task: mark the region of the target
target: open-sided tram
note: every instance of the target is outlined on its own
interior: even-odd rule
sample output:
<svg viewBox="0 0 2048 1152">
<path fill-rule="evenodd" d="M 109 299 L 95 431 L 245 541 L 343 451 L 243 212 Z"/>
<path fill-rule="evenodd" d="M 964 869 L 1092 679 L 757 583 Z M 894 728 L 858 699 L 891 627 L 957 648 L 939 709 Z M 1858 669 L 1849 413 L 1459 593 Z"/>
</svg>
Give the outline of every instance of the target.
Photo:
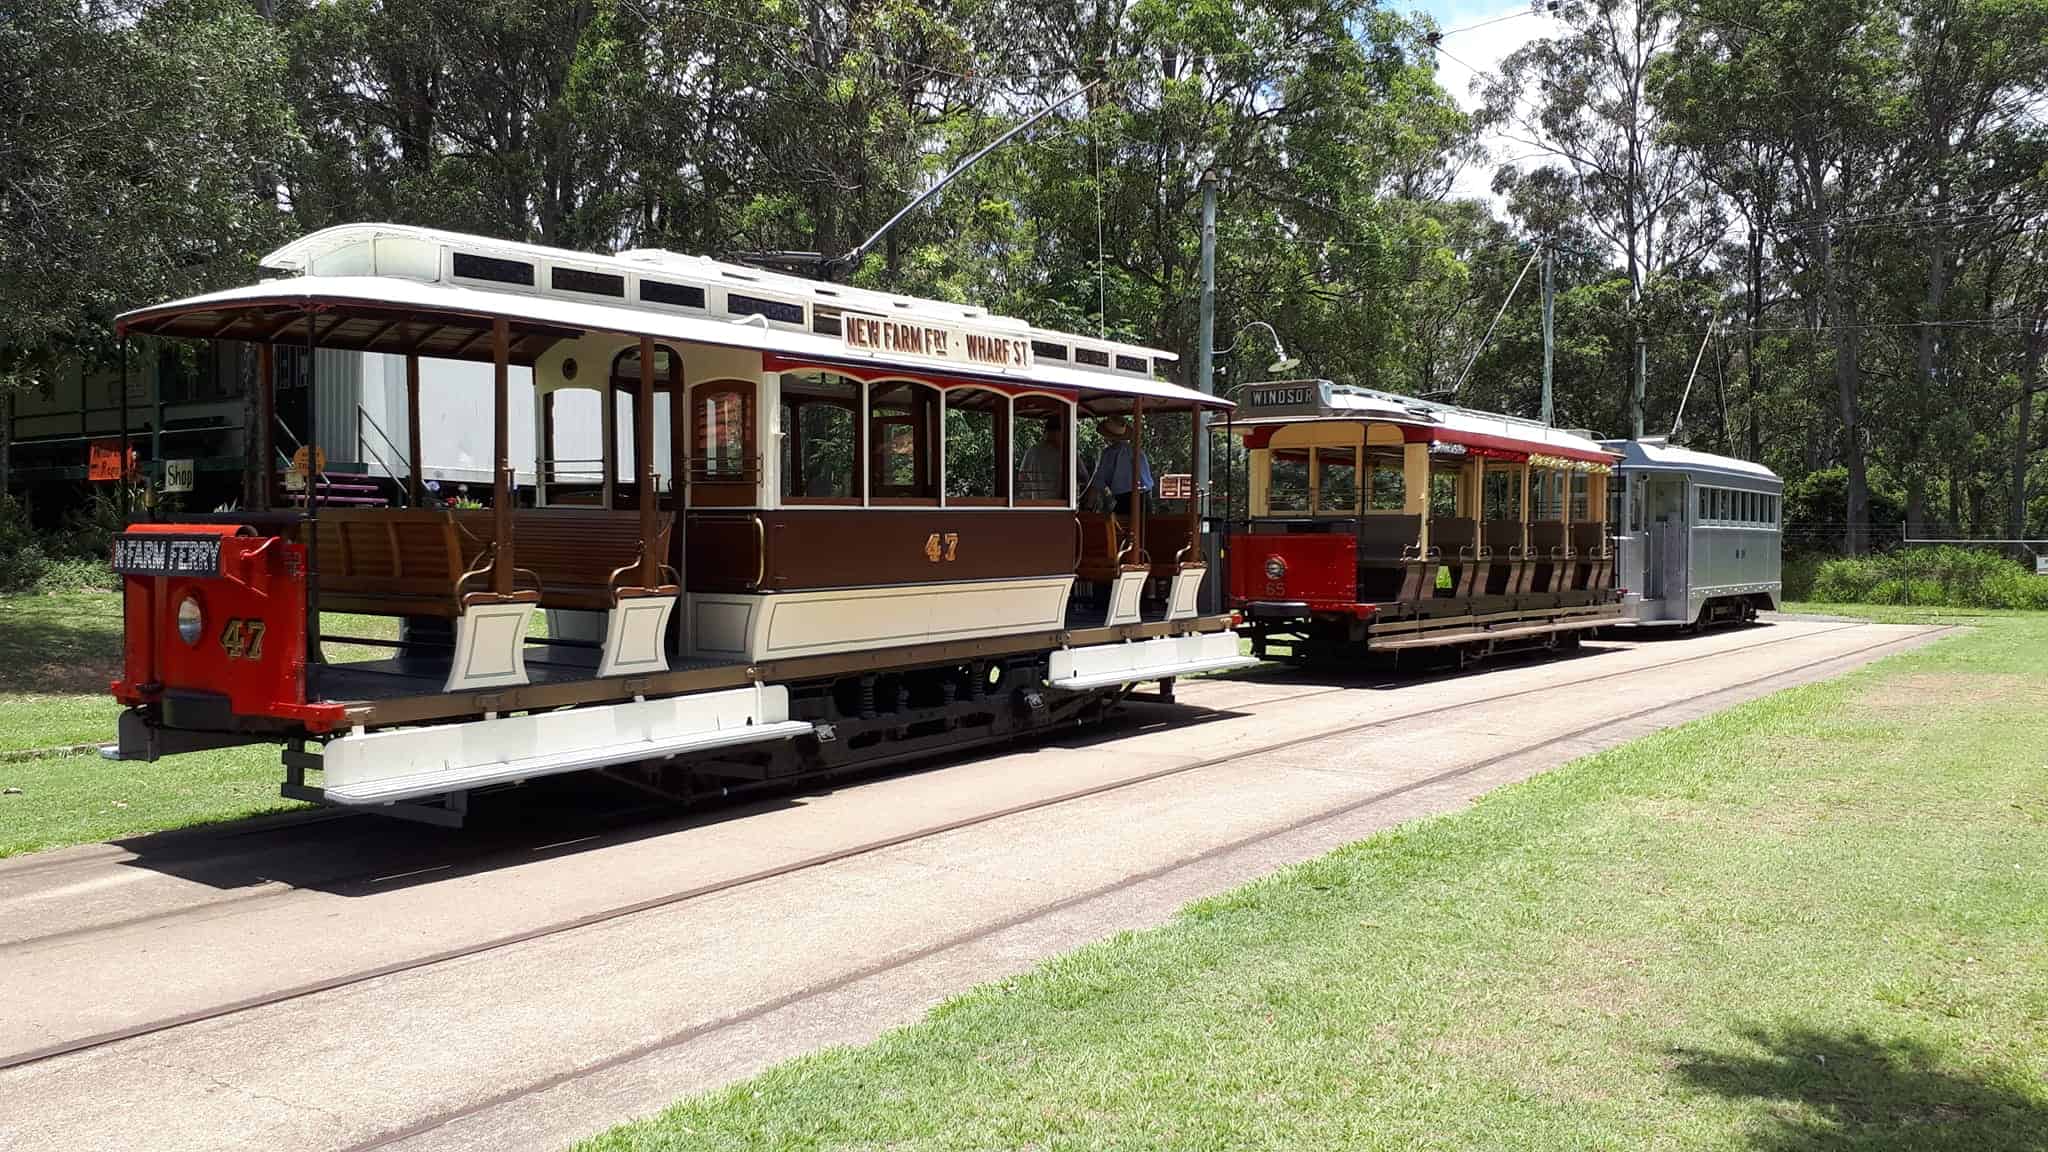
<svg viewBox="0 0 2048 1152">
<path fill-rule="evenodd" d="M 1606 514 L 1606 486 L 1619 454 L 1587 437 L 1531 421 L 1317 380 L 1289 380 L 1247 385 L 1231 426 L 1248 451 L 1246 507 L 1228 542 L 1229 593 L 1260 656 L 1283 648 L 1288 659 L 1324 659 L 1364 653 L 1449 648 L 1464 657 L 1510 646 L 1573 644 L 1582 633 L 1623 619 Z"/>
<path fill-rule="evenodd" d="M 475 416 L 493 427 L 496 483 L 475 506 L 442 504 L 413 474 L 393 507 L 333 501 L 319 485 L 319 404 L 309 404 L 300 475 L 277 475 L 267 441 L 249 509 L 133 525 L 117 540 L 113 562 L 124 580 L 126 645 L 118 755 L 131 759 L 260 741 L 283 743 L 287 795 L 453 821 L 471 789 L 588 768 L 682 771 L 697 785 L 791 777 L 990 741 L 1099 714 L 1132 684 L 1248 664 L 1228 619 L 1196 609 L 1205 569 L 1195 539 L 1197 491 L 1099 513 L 1083 506 L 1079 426 L 1093 420 L 1142 447 L 1147 417 L 1174 412 L 1189 430 L 1216 400 L 1160 379 L 1167 352 L 1037 328 L 980 309 L 814 282 L 653 250 L 605 257 L 390 225 L 348 225 L 307 236 L 265 258 L 283 278 L 137 310 L 120 318 L 121 335 L 250 343 L 257 352 L 261 434 L 268 437 L 281 348 L 309 374 L 321 347 L 403 355 L 416 460 L 422 359 L 488 362 L 495 385 Z M 578 402 L 602 408 L 602 459 L 573 459 L 555 434 L 558 408 Z M 337 612 L 400 618 L 398 640 L 332 633 Z M 540 465 L 530 487 L 512 469 L 514 434 L 534 437 Z M 516 369 L 532 373 L 535 409 L 513 412 L 507 380 Z M 377 646 L 373 659 L 339 660 L 342 642 Z M 1140 446 L 1127 483 L 1089 487 L 1139 492 Z"/>
</svg>

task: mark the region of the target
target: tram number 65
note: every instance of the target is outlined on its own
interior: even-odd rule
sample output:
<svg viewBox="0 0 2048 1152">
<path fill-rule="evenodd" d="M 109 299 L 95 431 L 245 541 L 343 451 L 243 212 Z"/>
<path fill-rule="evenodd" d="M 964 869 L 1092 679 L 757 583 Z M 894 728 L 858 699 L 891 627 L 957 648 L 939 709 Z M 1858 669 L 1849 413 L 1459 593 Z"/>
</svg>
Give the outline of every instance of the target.
<svg viewBox="0 0 2048 1152">
<path fill-rule="evenodd" d="M 954 532 L 934 533 L 929 535 L 924 547 L 926 558 L 933 563 L 956 561 L 959 534 Z"/>
</svg>

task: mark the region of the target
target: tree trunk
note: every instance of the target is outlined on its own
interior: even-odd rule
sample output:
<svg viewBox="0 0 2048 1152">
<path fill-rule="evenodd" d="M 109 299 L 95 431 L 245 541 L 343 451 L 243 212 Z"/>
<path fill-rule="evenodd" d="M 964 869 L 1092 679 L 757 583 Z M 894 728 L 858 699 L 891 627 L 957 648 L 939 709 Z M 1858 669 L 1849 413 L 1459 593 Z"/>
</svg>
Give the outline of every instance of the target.
<svg viewBox="0 0 2048 1152">
<path fill-rule="evenodd" d="M 11 463 L 10 454 L 13 423 L 13 393 L 11 389 L 0 387 L 0 500 L 4 500 L 8 493 L 11 476 Z"/>
<path fill-rule="evenodd" d="M 2010 488 L 2011 495 L 2008 513 L 2008 537 L 2016 540 L 2028 538 L 2028 477 L 2031 454 L 2031 422 L 2038 375 L 2044 351 L 2048 351 L 2048 322 L 2037 319 L 2029 325 L 2020 376 L 2020 393 L 2011 463 Z"/>
<path fill-rule="evenodd" d="M 1748 269 L 1746 363 L 1748 382 L 1747 407 L 1747 459 L 1754 461 L 1761 460 L 1759 403 L 1762 392 L 1762 365 L 1758 355 L 1758 334 L 1764 313 L 1763 247 L 1764 241 L 1762 228 L 1752 221 L 1748 246 L 1749 265 Z"/>
<path fill-rule="evenodd" d="M 1848 473 L 1845 546 L 1849 555 L 1859 555 L 1867 551 L 1869 534 L 1869 502 L 1867 470 L 1860 418 L 1860 373 L 1858 354 L 1860 345 L 1854 289 L 1848 285 L 1839 265 L 1847 258 L 1836 250 L 1833 236 L 1825 235 L 1821 246 L 1826 279 L 1831 291 L 1831 321 L 1835 336 L 1835 378 L 1838 410 L 1842 426 L 1842 450 Z"/>
</svg>

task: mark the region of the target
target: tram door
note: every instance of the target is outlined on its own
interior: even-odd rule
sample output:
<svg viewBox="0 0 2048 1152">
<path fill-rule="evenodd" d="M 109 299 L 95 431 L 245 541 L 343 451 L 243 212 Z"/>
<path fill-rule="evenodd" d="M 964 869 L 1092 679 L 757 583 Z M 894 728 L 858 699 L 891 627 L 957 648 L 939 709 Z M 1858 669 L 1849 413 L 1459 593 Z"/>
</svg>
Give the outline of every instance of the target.
<svg viewBox="0 0 2048 1152">
<path fill-rule="evenodd" d="M 1650 474 L 1645 477 L 1646 499 L 1644 600 L 1662 600 L 1673 596 L 1684 597 L 1683 574 L 1685 569 L 1688 534 L 1685 522 L 1685 491 L 1683 477 Z"/>
</svg>

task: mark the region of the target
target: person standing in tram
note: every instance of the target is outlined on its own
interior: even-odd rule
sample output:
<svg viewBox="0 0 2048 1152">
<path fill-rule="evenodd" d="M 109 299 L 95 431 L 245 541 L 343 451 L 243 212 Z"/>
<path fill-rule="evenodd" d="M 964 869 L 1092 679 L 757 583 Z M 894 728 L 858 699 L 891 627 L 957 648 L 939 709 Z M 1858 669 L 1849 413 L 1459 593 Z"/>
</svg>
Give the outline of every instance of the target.
<svg viewBox="0 0 2048 1152">
<path fill-rule="evenodd" d="M 1099 491 L 1108 493 L 1110 508 L 1128 524 L 1133 520 L 1138 501 L 1151 490 L 1154 482 L 1148 459 L 1140 448 L 1130 443 L 1131 426 L 1123 416 L 1111 416 L 1101 421 L 1097 428 L 1108 442 L 1096 463 L 1094 471 L 1087 484 L 1085 494 L 1090 496 Z M 1132 453 L 1135 453 L 1137 488 L 1133 489 Z"/>
<path fill-rule="evenodd" d="M 1018 496 L 1023 499 L 1052 500 L 1065 498 L 1066 489 L 1062 482 L 1062 472 L 1069 467 L 1065 418 L 1042 421 L 1043 434 L 1040 440 L 1025 450 L 1020 458 L 1017 481 Z M 1078 479 L 1078 461 L 1074 471 Z"/>
</svg>

